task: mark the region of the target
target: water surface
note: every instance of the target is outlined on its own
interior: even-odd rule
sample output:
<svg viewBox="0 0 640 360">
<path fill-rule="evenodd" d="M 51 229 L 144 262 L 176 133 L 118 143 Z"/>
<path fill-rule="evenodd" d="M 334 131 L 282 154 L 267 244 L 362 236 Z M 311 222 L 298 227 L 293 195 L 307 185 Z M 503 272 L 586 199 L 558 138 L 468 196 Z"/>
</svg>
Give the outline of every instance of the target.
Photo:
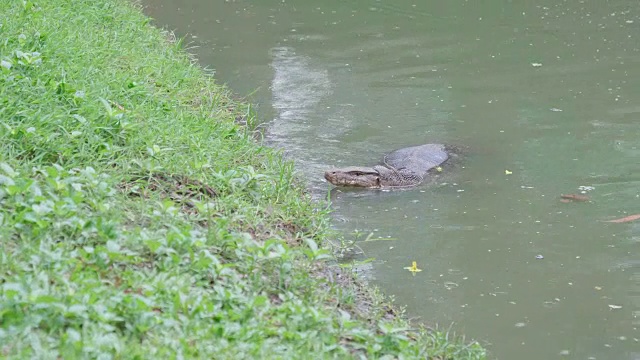
<svg viewBox="0 0 640 360">
<path fill-rule="evenodd" d="M 268 123 L 266 139 L 294 159 L 317 198 L 325 197 L 330 187 L 321 175 L 330 166 L 375 164 L 385 152 L 404 146 L 433 142 L 460 144 L 467 148 L 463 161 L 430 185 L 403 191 L 334 191 L 332 199 L 337 226 L 347 239 L 372 237 L 359 245 L 365 252 L 360 259 L 375 258 L 371 275 L 375 283 L 406 307 L 410 316 L 452 328 L 488 345 L 493 357 L 501 359 L 640 359 L 640 257 L 640 222 L 613 224 L 604 221 L 640 212 L 640 3 L 634 0 L 517 2 L 494 0 L 481 3 L 457 0 L 439 2 L 385 1 L 251 1 L 148 0 L 146 11 L 160 23 L 186 37 L 202 64 L 215 70 L 217 78 L 258 104 L 258 115 Z M 561 203 L 558 195 L 585 191 L 591 202 Z M 414 260 L 423 271 L 414 276 L 404 269 Z"/>
</svg>

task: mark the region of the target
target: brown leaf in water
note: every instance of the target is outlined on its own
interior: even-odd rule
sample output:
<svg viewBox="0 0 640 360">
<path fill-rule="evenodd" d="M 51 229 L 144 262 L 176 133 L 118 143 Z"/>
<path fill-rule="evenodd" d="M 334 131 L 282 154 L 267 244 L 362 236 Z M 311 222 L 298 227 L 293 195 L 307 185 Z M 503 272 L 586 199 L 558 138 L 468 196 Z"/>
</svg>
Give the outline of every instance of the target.
<svg viewBox="0 0 640 360">
<path fill-rule="evenodd" d="M 632 215 L 617 219 L 611 220 L 606 221 L 606 222 L 617 223 L 624 223 L 629 222 L 640 219 L 640 214 L 634 214 L 636 215 Z"/>
<path fill-rule="evenodd" d="M 576 201 L 583 202 L 590 201 L 589 197 L 585 195 L 575 194 L 561 194 L 561 202 L 567 202 Z M 567 201 L 562 201 L 565 200 Z"/>
</svg>

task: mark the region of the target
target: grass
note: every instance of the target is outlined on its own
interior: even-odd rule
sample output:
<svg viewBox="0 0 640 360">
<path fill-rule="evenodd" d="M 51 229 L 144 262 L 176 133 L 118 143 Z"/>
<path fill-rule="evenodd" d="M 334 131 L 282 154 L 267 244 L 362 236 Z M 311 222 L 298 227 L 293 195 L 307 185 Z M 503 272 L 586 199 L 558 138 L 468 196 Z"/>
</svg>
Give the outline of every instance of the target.
<svg viewBox="0 0 640 360">
<path fill-rule="evenodd" d="M 251 125 L 255 118 L 248 105 L 238 102 L 190 59 L 178 42 L 167 41 L 169 35 L 149 25 L 149 19 L 124 0 L 5 1 L 0 22 L 0 356 L 12 359 L 101 358 L 212 358 L 221 359 L 266 358 L 380 358 L 484 359 L 485 351 L 475 342 L 467 343 L 444 332 L 411 327 L 376 291 L 359 284 L 350 273 L 334 265 L 333 255 L 328 250 L 328 209 L 312 202 L 296 178 L 291 163 L 283 160 L 280 153 L 254 142 Z"/>
</svg>

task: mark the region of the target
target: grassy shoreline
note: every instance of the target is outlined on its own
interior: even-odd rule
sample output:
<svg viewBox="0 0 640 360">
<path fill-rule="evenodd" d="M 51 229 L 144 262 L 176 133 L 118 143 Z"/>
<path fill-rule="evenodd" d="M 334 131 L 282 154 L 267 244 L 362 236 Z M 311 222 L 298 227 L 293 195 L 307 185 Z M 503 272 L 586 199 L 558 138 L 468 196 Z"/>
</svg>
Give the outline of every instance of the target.
<svg viewBox="0 0 640 360">
<path fill-rule="evenodd" d="M 293 167 L 276 151 L 254 142 L 251 128 L 238 123 L 254 118 L 249 106 L 232 100 L 231 94 L 191 61 L 178 42 L 167 42 L 167 34 L 149 25 L 149 19 L 124 0 L 55 0 L 38 2 L 9 0 L 0 19 L 0 260 L 0 354 L 7 358 L 308 358 L 310 353 L 320 358 L 398 358 L 483 359 L 486 352 L 475 342 L 466 344 L 443 333 L 413 328 L 399 316 L 388 316 L 392 310 L 381 296 L 356 282 L 349 273 L 335 267 L 327 247 L 329 211 L 312 202 L 294 176 Z"/>
</svg>

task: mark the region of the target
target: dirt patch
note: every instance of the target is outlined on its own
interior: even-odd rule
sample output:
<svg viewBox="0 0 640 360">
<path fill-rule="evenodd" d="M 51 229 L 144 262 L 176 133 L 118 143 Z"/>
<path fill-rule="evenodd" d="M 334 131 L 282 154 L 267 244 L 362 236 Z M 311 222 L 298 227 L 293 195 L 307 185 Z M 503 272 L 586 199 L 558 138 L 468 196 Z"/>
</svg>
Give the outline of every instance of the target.
<svg viewBox="0 0 640 360">
<path fill-rule="evenodd" d="M 349 313 L 353 316 L 359 318 L 364 319 L 372 323 L 382 318 L 389 320 L 396 318 L 398 314 L 391 303 L 386 301 L 383 295 L 378 293 L 368 284 L 349 269 L 345 269 L 337 264 L 325 263 L 317 263 L 312 269 L 310 275 L 315 278 L 322 278 L 327 280 L 325 291 L 330 292 L 330 284 L 334 285 L 338 288 L 350 291 L 354 295 L 353 303 L 349 304 L 337 304 L 338 308 Z"/>
<path fill-rule="evenodd" d="M 153 194 L 157 194 L 162 198 L 169 199 L 181 206 L 181 211 L 187 213 L 194 214 L 198 212 L 195 201 L 206 201 L 214 199 L 218 193 L 214 188 L 198 180 L 189 178 L 183 175 L 178 175 L 163 173 L 153 173 L 148 175 L 135 176 L 128 180 L 120 184 L 119 189 L 129 196 L 134 197 L 150 198 Z"/>
<path fill-rule="evenodd" d="M 236 228 L 238 230 L 250 234 L 253 239 L 259 241 L 264 241 L 271 238 L 282 238 L 289 246 L 296 247 L 303 244 L 303 237 L 308 234 L 308 229 L 291 222 L 279 221 L 273 224 L 255 224 L 242 221 L 238 221 Z"/>
</svg>

